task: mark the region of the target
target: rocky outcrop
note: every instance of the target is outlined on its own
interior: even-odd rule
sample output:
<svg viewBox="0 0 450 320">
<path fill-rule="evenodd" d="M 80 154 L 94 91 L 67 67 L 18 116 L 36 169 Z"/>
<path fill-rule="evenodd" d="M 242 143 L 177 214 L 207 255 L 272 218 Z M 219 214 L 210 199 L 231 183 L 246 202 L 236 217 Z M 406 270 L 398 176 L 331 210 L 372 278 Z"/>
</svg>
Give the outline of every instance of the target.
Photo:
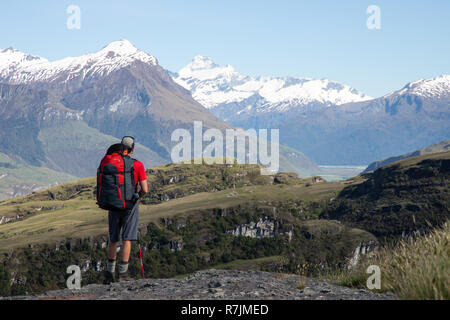
<svg viewBox="0 0 450 320">
<path fill-rule="evenodd" d="M 247 224 L 242 224 L 232 230 L 227 231 L 227 233 L 236 236 L 241 236 L 255 238 L 272 238 L 279 235 L 287 235 L 290 241 L 293 234 L 293 229 L 291 226 L 287 227 L 282 227 L 280 222 L 269 217 L 261 218 L 256 222 L 251 222 Z"/>
<path fill-rule="evenodd" d="M 15 198 L 27 195 L 28 194 L 45 189 L 50 188 L 59 184 L 59 182 L 55 182 L 50 184 L 43 185 L 38 183 L 28 182 L 22 182 L 24 183 L 9 184 L 3 185 L 3 188 L 10 191 L 5 191 L 0 194 L 0 201 L 5 200 L 11 198 Z M 9 174 L 0 175 L 0 180 L 7 177 Z"/>
<path fill-rule="evenodd" d="M 362 242 L 356 247 L 352 256 L 349 261 L 348 265 L 347 266 L 348 269 L 354 268 L 358 263 L 362 256 L 370 256 L 374 254 L 378 249 L 380 244 L 374 241 L 370 241 L 368 242 Z"/>
<path fill-rule="evenodd" d="M 18 210 L 18 212 L 16 215 L 8 216 L 0 216 L 0 225 L 7 223 L 14 222 L 21 220 L 27 217 L 27 216 L 35 214 L 42 211 L 52 211 L 64 208 L 64 204 L 56 204 L 52 206 L 32 206 L 31 208 L 23 210 Z"/>
<path fill-rule="evenodd" d="M 151 249 L 155 250 L 159 250 L 161 248 L 166 247 L 175 252 L 175 251 L 179 251 L 183 249 L 184 245 L 184 243 L 182 239 L 175 239 L 162 244 L 158 243 L 154 245 Z"/>
<path fill-rule="evenodd" d="M 6 223 L 13 221 L 14 221 L 20 218 L 19 216 L 11 217 L 1 216 L 0 219 L 0 225 Z"/>
<path fill-rule="evenodd" d="M 211 269 L 197 272 L 182 279 L 150 279 L 116 283 L 109 285 L 90 284 L 78 290 L 71 290 L 67 289 L 48 292 L 42 295 L 30 296 L 19 296 L 3 298 L 9 300 L 124 300 L 128 299 L 151 300 L 194 300 L 198 299 L 221 300 L 263 300 L 267 299 L 280 300 L 387 300 L 398 299 L 392 293 L 382 294 L 374 293 L 364 289 L 353 289 L 336 285 L 328 281 L 309 278 L 304 281 L 304 286 L 299 286 L 299 276 L 291 274 L 272 273 L 257 271 L 215 270 Z"/>
<path fill-rule="evenodd" d="M 104 269 L 101 261 L 92 261 L 88 259 L 86 259 L 81 263 L 80 268 L 82 272 L 86 272 L 92 269 L 97 272 L 103 271 Z"/>
</svg>

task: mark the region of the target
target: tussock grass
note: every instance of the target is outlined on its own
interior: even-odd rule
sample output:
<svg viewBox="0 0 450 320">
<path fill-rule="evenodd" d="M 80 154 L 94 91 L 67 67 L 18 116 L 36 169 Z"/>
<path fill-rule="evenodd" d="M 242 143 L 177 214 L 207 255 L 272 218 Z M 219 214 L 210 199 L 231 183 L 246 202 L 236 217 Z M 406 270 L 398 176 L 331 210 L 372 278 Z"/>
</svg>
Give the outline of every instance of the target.
<svg viewBox="0 0 450 320">
<path fill-rule="evenodd" d="M 303 290 L 306 288 L 306 284 L 307 280 L 306 275 L 308 274 L 308 270 L 311 266 L 307 263 L 300 265 L 298 270 L 297 271 L 298 274 L 297 289 L 302 290 Z"/>
<path fill-rule="evenodd" d="M 394 246 L 381 249 L 373 256 L 360 262 L 356 267 L 348 271 L 335 272 L 327 275 L 340 284 L 351 287 L 365 287 L 367 279 L 370 275 L 366 273 L 368 265 L 378 265 L 381 270 L 381 291 L 389 291 L 393 292 L 403 299 L 422 300 L 450 300 L 450 222 L 446 222 L 443 226 L 424 236 L 411 237 L 407 240 L 402 240 Z"/>
</svg>

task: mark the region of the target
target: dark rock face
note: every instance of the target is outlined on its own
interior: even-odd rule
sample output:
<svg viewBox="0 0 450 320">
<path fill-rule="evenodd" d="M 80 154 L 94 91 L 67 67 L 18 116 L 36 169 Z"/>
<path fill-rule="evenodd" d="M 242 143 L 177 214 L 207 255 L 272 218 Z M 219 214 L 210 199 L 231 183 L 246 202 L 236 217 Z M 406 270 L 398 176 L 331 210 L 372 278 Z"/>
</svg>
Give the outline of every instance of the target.
<svg viewBox="0 0 450 320">
<path fill-rule="evenodd" d="M 242 224 L 233 229 L 226 232 L 235 236 L 242 236 L 254 238 L 271 238 L 280 235 L 288 235 L 289 241 L 292 237 L 293 231 L 293 227 L 285 228 L 280 227 L 280 222 L 274 219 L 268 217 L 264 217 L 255 222 L 251 222 L 247 224 Z"/>
<path fill-rule="evenodd" d="M 101 285 L 93 284 L 83 287 L 79 290 L 72 290 L 68 289 L 48 292 L 42 295 L 32 296 L 19 296 L 3 299 L 26 300 L 166 300 L 195 300 L 199 299 L 218 300 L 233 300 L 237 299 L 254 300 L 277 299 L 290 300 L 387 300 L 398 299 L 395 295 L 389 293 L 379 294 L 362 289 L 357 290 L 335 285 L 329 282 L 315 279 L 306 279 L 305 287 L 299 288 L 299 276 L 256 271 L 216 270 L 206 270 L 194 273 L 182 279 L 150 279 L 117 283 L 109 285 Z"/>
</svg>

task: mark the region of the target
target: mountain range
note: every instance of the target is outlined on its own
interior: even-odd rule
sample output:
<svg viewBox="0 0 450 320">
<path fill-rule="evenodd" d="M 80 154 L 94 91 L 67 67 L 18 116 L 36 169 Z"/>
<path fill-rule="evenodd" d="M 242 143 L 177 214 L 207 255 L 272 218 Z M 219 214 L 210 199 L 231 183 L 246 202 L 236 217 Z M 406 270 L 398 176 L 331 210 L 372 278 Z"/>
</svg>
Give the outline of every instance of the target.
<svg viewBox="0 0 450 320">
<path fill-rule="evenodd" d="M 330 165 L 359 165 L 418 149 L 449 138 L 450 76 L 412 82 L 400 90 L 380 98 L 375 99 L 349 86 L 325 79 L 317 80 L 308 78 L 243 76 L 228 65 L 222 68 L 209 58 L 200 55 L 177 73 L 165 70 L 154 56 L 140 50 L 127 40 L 120 40 L 109 44 L 99 51 L 81 56 L 52 61 L 10 48 L 0 50 L 0 155 L 8 160 L 8 166 L 16 164 L 40 172 L 39 168 L 49 169 L 57 179 L 37 183 L 36 177 L 11 174 L 11 168 L 0 166 L 0 176 L 9 175 L 8 186 L 1 186 L 8 195 L 21 195 L 24 191 L 67 181 L 72 177 L 94 176 L 97 165 L 107 146 L 118 141 L 124 134 L 138 137 L 136 155 L 148 167 L 170 162 L 171 134 L 176 127 L 192 130 L 194 121 L 202 121 L 204 130 L 211 128 L 222 130 L 235 127 L 262 129 L 280 129 L 280 166 L 282 171 L 295 171 L 302 176 L 320 175 L 320 168 L 315 164 Z M 27 184 L 24 189 L 20 182 L 22 177 Z"/>
<path fill-rule="evenodd" d="M 235 111 L 239 114 L 253 111 L 258 113 L 275 112 L 284 112 L 297 107 L 313 104 L 336 105 L 352 102 L 371 100 L 372 98 L 348 86 L 325 79 L 319 80 L 306 78 L 280 77 L 245 76 L 235 71 L 231 65 L 223 66 L 218 65 L 210 58 L 203 56 L 196 56 L 191 62 L 177 73 L 171 73 L 176 82 L 192 92 L 194 98 L 207 108 L 214 109 L 221 105 L 236 104 L 241 104 L 245 101 L 254 100 L 255 103 L 244 106 L 241 110 L 223 109 L 225 119 Z"/>
<path fill-rule="evenodd" d="M 421 80 L 409 83 L 404 88 L 379 98 L 373 98 L 349 86 L 325 79 L 318 80 L 308 78 L 245 76 L 238 73 L 229 65 L 223 67 L 214 63 L 211 59 L 203 56 L 197 56 L 186 66 L 176 73 L 170 73 L 176 82 L 192 92 L 193 97 L 204 105 L 220 118 L 235 126 L 246 128 L 280 128 L 280 142 L 302 151 L 315 162 L 324 165 L 362 165 L 397 154 L 405 153 L 450 138 L 450 75 L 445 75 L 431 79 Z"/>
<path fill-rule="evenodd" d="M 171 77 L 159 64 L 155 57 L 138 49 L 126 39 L 109 43 L 100 51 L 77 57 L 70 57 L 55 61 L 27 54 L 13 48 L 0 50 L 0 154 L 16 163 L 34 168 L 38 171 L 40 167 L 67 174 L 64 179 L 58 178 L 44 184 L 32 177 L 22 180 L 27 184 L 32 183 L 35 188 L 67 181 L 68 177 L 83 177 L 95 175 L 99 160 L 109 145 L 118 142 L 123 135 L 131 135 L 137 138 L 136 157 L 143 159 L 144 165 L 149 167 L 170 162 L 170 152 L 173 145 L 171 134 L 176 128 L 184 128 L 192 131 L 194 121 L 202 121 L 204 130 L 215 128 L 222 131 L 233 127 L 212 114 L 203 106 L 191 97 L 191 93 L 173 81 Z M 302 153 L 286 146 L 281 146 L 281 169 L 295 171 L 305 176 L 320 169 Z M 20 182 L 16 179 L 5 187 L 6 194 L 0 194 L 0 198 L 23 194 Z M 11 174 L 10 168 L 1 167 L 0 174 Z"/>
</svg>

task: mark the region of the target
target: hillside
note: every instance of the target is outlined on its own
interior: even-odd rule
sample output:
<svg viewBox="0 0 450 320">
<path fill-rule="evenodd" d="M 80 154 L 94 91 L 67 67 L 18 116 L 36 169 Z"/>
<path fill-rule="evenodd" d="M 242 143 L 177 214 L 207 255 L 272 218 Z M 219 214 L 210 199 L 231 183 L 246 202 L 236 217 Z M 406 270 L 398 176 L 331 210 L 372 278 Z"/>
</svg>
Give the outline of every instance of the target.
<svg viewBox="0 0 450 320">
<path fill-rule="evenodd" d="M 274 272 L 298 273 L 313 276 L 345 268 L 362 256 L 375 250 L 387 238 L 397 239 L 416 230 L 424 232 L 443 223 L 449 216 L 449 193 L 448 182 L 450 151 L 406 159 L 360 177 L 338 182 L 326 182 L 318 177 L 302 179 L 291 173 L 262 176 L 258 165 L 191 165 L 173 164 L 156 167 L 148 171 L 150 191 L 142 200 L 140 211 L 140 237 L 145 268 L 152 278 L 167 278 L 212 268 L 228 269 L 233 267 Z M 106 256 L 107 234 L 107 212 L 97 209 L 94 199 L 94 178 L 87 178 L 79 181 L 36 192 L 30 195 L 0 202 L 0 214 L 3 222 L 0 226 L 0 266 L 9 272 L 12 284 L 9 290 L 15 295 L 36 293 L 65 287 L 65 268 L 74 263 L 82 268 L 83 285 L 102 282 Z M 130 269 L 132 276 L 139 277 L 140 271 L 137 249 L 134 245 Z"/>
<path fill-rule="evenodd" d="M 45 167 L 38 167 L 27 164 L 19 159 L 13 159 L 14 155 L 9 155 L 0 153 L 0 201 L 8 198 L 22 196 L 41 189 L 45 189 L 58 184 L 76 180 L 76 177 L 66 173 L 55 171 Z"/>
<path fill-rule="evenodd" d="M 363 175 L 364 182 L 344 188 L 336 199 L 322 214 L 322 218 L 339 220 L 349 226 L 361 228 L 370 232 L 379 238 L 394 238 L 409 235 L 416 231 L 424 232 L 442 224 L 450 218 L 450 151 L 447 152 L 428 154 L 399 161 L 380 168 L 374 172 Z"/>
<path fill-rule="evenodd" d="M 283 173 L 272 176 L 261 175 L 259 165 L 242 165 L 236 164 L 229 167 L 224 165 L 181 165 L 171 164 L 147 170 L 150 192 L 142 200 L 140 223 L 155 223 L 160 225 L 160 219 L 176 217 L 227 209 L 240 211 L 239 206 L 260 206 L 260 209 L 278 207 L 274 203 L 281 204 L 286 201 L 286 211 L 289 206 L 299 206 L 298 201 L 307 210 L 310 203 L 321 201 L 334 196 L 336 192 L 344 187 L 345 183 L 313 183 L 317 178 L 299 179 L 295 174 Z M 95 178 L 86 178 L 79 181 L 58 186 L 23 197 L 0 202 L 0 217 L 14 218 L 14 223 L 0 225 L 0 252 L 32 243 L 51 243 L 75 236 L 83 238 L 105 234 L 108 226 L 104 224 L 106 213 L 96 207 L 94 197 Z M 56 213 L 59 219 L 54 219 Z"/>
<path fill-rule="evenodd" d="M 336 222 L 316 219 L 321 208 L 349 182 L 327 183 L 319 178 L 298 179 L 296 174 L 284 173 L 271 176 L 262 176 L 258 165 L 180 165 L 172 164 L 149 169 L 151 192 L 143 198 L 140 210 L 140 235 L 146 269 L 153 277 L 169 277 L 199 270 L 234 261 L 267 258 L 265 262 L 255 265 L 257 269 L 294 271 L 299 263 L 307 261 L 315 265 L 325 262 L 330 266 L 344 264 L 359 244 L 376 242 L 375 238 L 365 231 L 346 227 Z M 107 239 L 107 212 L 97 209 L 93 197 L 94 179 L 87 178 L 77 182 L 66 184 L 0 203 L 0 214 L 7 223 L 0 224 L 0 260 L 11 275 L 13 294 L 29 293 L 64 287 L 65 268 L 69 263 L 82 266 L 85 283 L 97 283 L 102 281 Z M 133 275 L 140 274 L 134 246 L 130 268 Z"/>
<path fill-rule="evenodd" d="M 413 157 L 434 153 L 440 152 L 444 152 L 450 150 L 450 140 L 445 140 L 427 147 L 405 154 L 388 158 L 383 160 L 376 161 L 370 164 L 362 173 L 363 174 L 369 172 L 374 171 L 381 167 L 400 160 Z"/>
</svg>

